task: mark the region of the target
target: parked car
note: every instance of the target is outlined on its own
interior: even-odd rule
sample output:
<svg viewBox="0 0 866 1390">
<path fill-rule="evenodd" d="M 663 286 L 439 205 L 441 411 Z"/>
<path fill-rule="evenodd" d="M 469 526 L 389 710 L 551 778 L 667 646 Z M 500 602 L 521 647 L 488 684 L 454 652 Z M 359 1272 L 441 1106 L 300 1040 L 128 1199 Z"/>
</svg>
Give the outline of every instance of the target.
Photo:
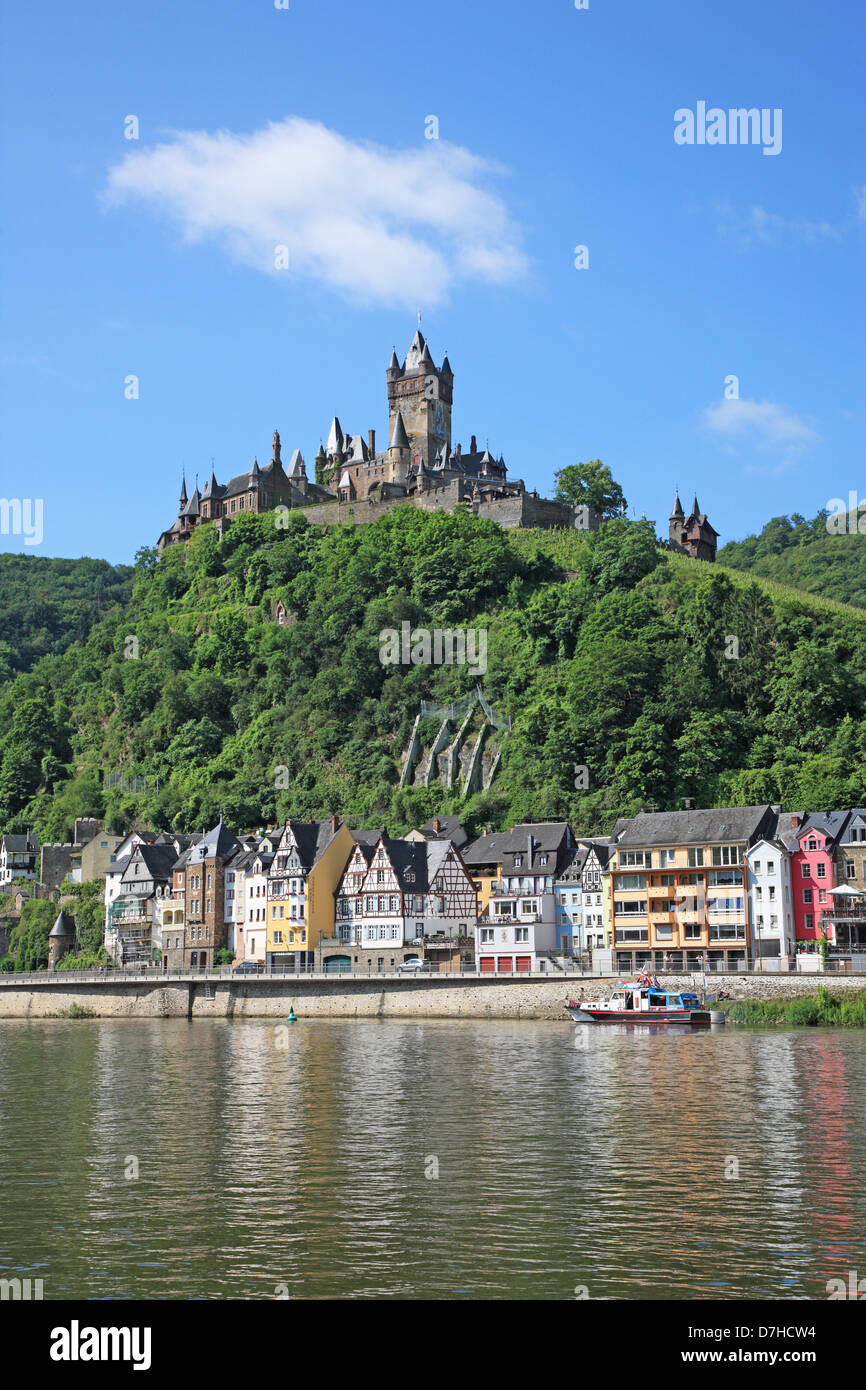
<svg viewBox="0 0 866 1390">
<path fill-rule="evenodd" d="M 412 957 L 400 963 L 397 968 L 399 972 L 428 972 L 432 970 L 432 965 L 430 961 L 416 957 Z"/>
<path fill-rule="evenodd" d="M 233 967 L 233 973 L 262 973 L 263 969 L 262 963 L 254 961 L 245 961 Z"/>
</svg>

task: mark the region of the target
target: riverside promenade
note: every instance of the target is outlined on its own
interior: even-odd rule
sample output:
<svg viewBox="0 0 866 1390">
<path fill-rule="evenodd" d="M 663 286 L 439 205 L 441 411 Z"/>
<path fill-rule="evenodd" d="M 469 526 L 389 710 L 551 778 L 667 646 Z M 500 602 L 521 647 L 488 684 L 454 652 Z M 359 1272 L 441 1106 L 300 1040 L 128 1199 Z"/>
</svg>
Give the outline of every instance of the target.
<svg viewBox="0 0 866 1390">
<path fill-rule="evenodd" d="M 238 975 L 225 971 L 166 975 L 160 972 L 40 972 L 27 975 L 0 974 L 0 1018 L 31 1019 L 68 1016 L 69 1010 L 85 1011 L 94 1017 L 283 1018 L 292 1007 L 298 1017 L 453 1018 L 457 1017 L 567 1021 L 563 1006 L 567 997 L 591 998 L 606 995 L 615 978 L 561 972 L 504 976 L 470 973 L 402 975 L 319 974 L 289 975 Z M 783 999 L 809 995 L 822 986 L 839 993 L 866 989 L 866 974 L 743 975 L 714 973 L 705 982 L 710 993 L 724 991 L 735 999 Z M 703 976 L 672 974 L 661 977 L 667 989 L 703 988 Z"/>
</svg>

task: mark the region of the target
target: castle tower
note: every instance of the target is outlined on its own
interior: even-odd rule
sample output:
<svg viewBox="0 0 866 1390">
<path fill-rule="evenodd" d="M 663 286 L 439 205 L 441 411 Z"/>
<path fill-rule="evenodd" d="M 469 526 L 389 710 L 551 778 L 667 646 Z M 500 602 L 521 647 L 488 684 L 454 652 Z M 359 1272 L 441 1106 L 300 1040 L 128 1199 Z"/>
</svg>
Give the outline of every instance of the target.
<svg viewBox="0 0 866 1390">
<path fill-rule="evenodd" d="M 408 478 L 408 467 L 411 457 L 410 443 L 405 427 L 402 412 L 398 410 L 393 420 L 388 449 L 389 473 L 389 481 L 405 486 Z"/>
<path fill-rule="evenodd" d="M 394 352 L 386 374 L 389 406 L 389 438 L 393 437 L 397 416 L 401 414 L 412 457 L 419 454 L 426 460 L 432 460 L 445 448 L 451 452 L 451 418 L 453 395 L 453 373 L 446 357 L 440 369 L 436 367 L 427 344 L 419 328 L 415 334 L 402 368 Z"/>
<path fill-rule="evenodd" d="M 683 509 L 677 491 L 669 520 L 669 540 L 678 544 L 682 541 L 682 532 L 685 519 Z"/>
<path fill-rule="evenodd" d="M 66 954 L 73 949 L 75 940 L 75 923 L 71 920 L 62 908 L 56 919 L 48 939 L 49 950 L 48 967 L 50 971 L 56 969 L 59 961 Z"/>
</svg>

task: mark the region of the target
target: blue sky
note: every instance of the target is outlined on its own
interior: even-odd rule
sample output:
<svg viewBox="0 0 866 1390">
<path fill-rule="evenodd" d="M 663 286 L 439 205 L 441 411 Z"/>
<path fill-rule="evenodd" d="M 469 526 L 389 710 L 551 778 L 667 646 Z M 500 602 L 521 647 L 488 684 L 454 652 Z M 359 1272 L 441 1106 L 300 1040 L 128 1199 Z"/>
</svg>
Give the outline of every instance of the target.
<svg viewBox="0 0 866 1390">
<path fill-rule="evenodd" d="M 340 0 L 201 0 L 71 4 L 45 0 L 6 11 L 2 66 L 2 460 L 0 495 L 45 500 L 42 545 L 0 535 L 2 549 L 127 561 L 175 518 L 181 473 L 227 478 L 269 458 L 273 428 L 311 462 L 335 412 L 347 432 L 387 431 L 384 372 L 393 344 L 404 355 L 420 311 L 435 360 L 447 349 L 455 375 L 454 441 L 477 434 L 531 487 L 550 492 L 556 467 L 601 456 L 635 508 L 665 526 L 675 483 L 688 503 L 694 491 L 724 540 L 742 536 L 783 511 L 813 514 L 831 498 L 866 492 L 864 355 L 866 219 L 866 35 L 860 3 L 751 0 L 696 6 L 693 0 L 592 0 L 583 12 L 569 0 L 445 0 L 420 6 Z M 782 151 L 768 156 L 759 145 L 677 145 L 674 112 L 706 106 L 782 109 Z M 290 269 L 274 269 L 274 245 L 289 245 Z M 727 376 L 739 377 L 739 401 L 724 401 Z M 125 400 L 124 380 L 139 377 L 139 399 Z M 576 245 L 589 248 L 589 268 L 574 268 Z M 139 140 L 123 136 L 128 115 L 139 118 Z M 426 140 L 427 117 L 438 117 L 439 140 Z"/>
</svg>

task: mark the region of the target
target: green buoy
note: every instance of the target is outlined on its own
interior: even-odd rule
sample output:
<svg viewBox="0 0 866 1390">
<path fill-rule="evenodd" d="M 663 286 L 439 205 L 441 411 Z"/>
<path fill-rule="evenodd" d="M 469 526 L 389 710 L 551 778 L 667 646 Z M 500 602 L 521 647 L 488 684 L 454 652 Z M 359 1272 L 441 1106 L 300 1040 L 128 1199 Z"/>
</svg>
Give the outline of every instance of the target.
<svg viewBox="0 0 866 1390">
<path fill-rule="evenodd" d="M 292 1023 L 298 1020 L 294 1012 L 293 1005 L 290 1008 L 290 1013 L 287 1017 L 287 1021 Z"/>
</svg>

